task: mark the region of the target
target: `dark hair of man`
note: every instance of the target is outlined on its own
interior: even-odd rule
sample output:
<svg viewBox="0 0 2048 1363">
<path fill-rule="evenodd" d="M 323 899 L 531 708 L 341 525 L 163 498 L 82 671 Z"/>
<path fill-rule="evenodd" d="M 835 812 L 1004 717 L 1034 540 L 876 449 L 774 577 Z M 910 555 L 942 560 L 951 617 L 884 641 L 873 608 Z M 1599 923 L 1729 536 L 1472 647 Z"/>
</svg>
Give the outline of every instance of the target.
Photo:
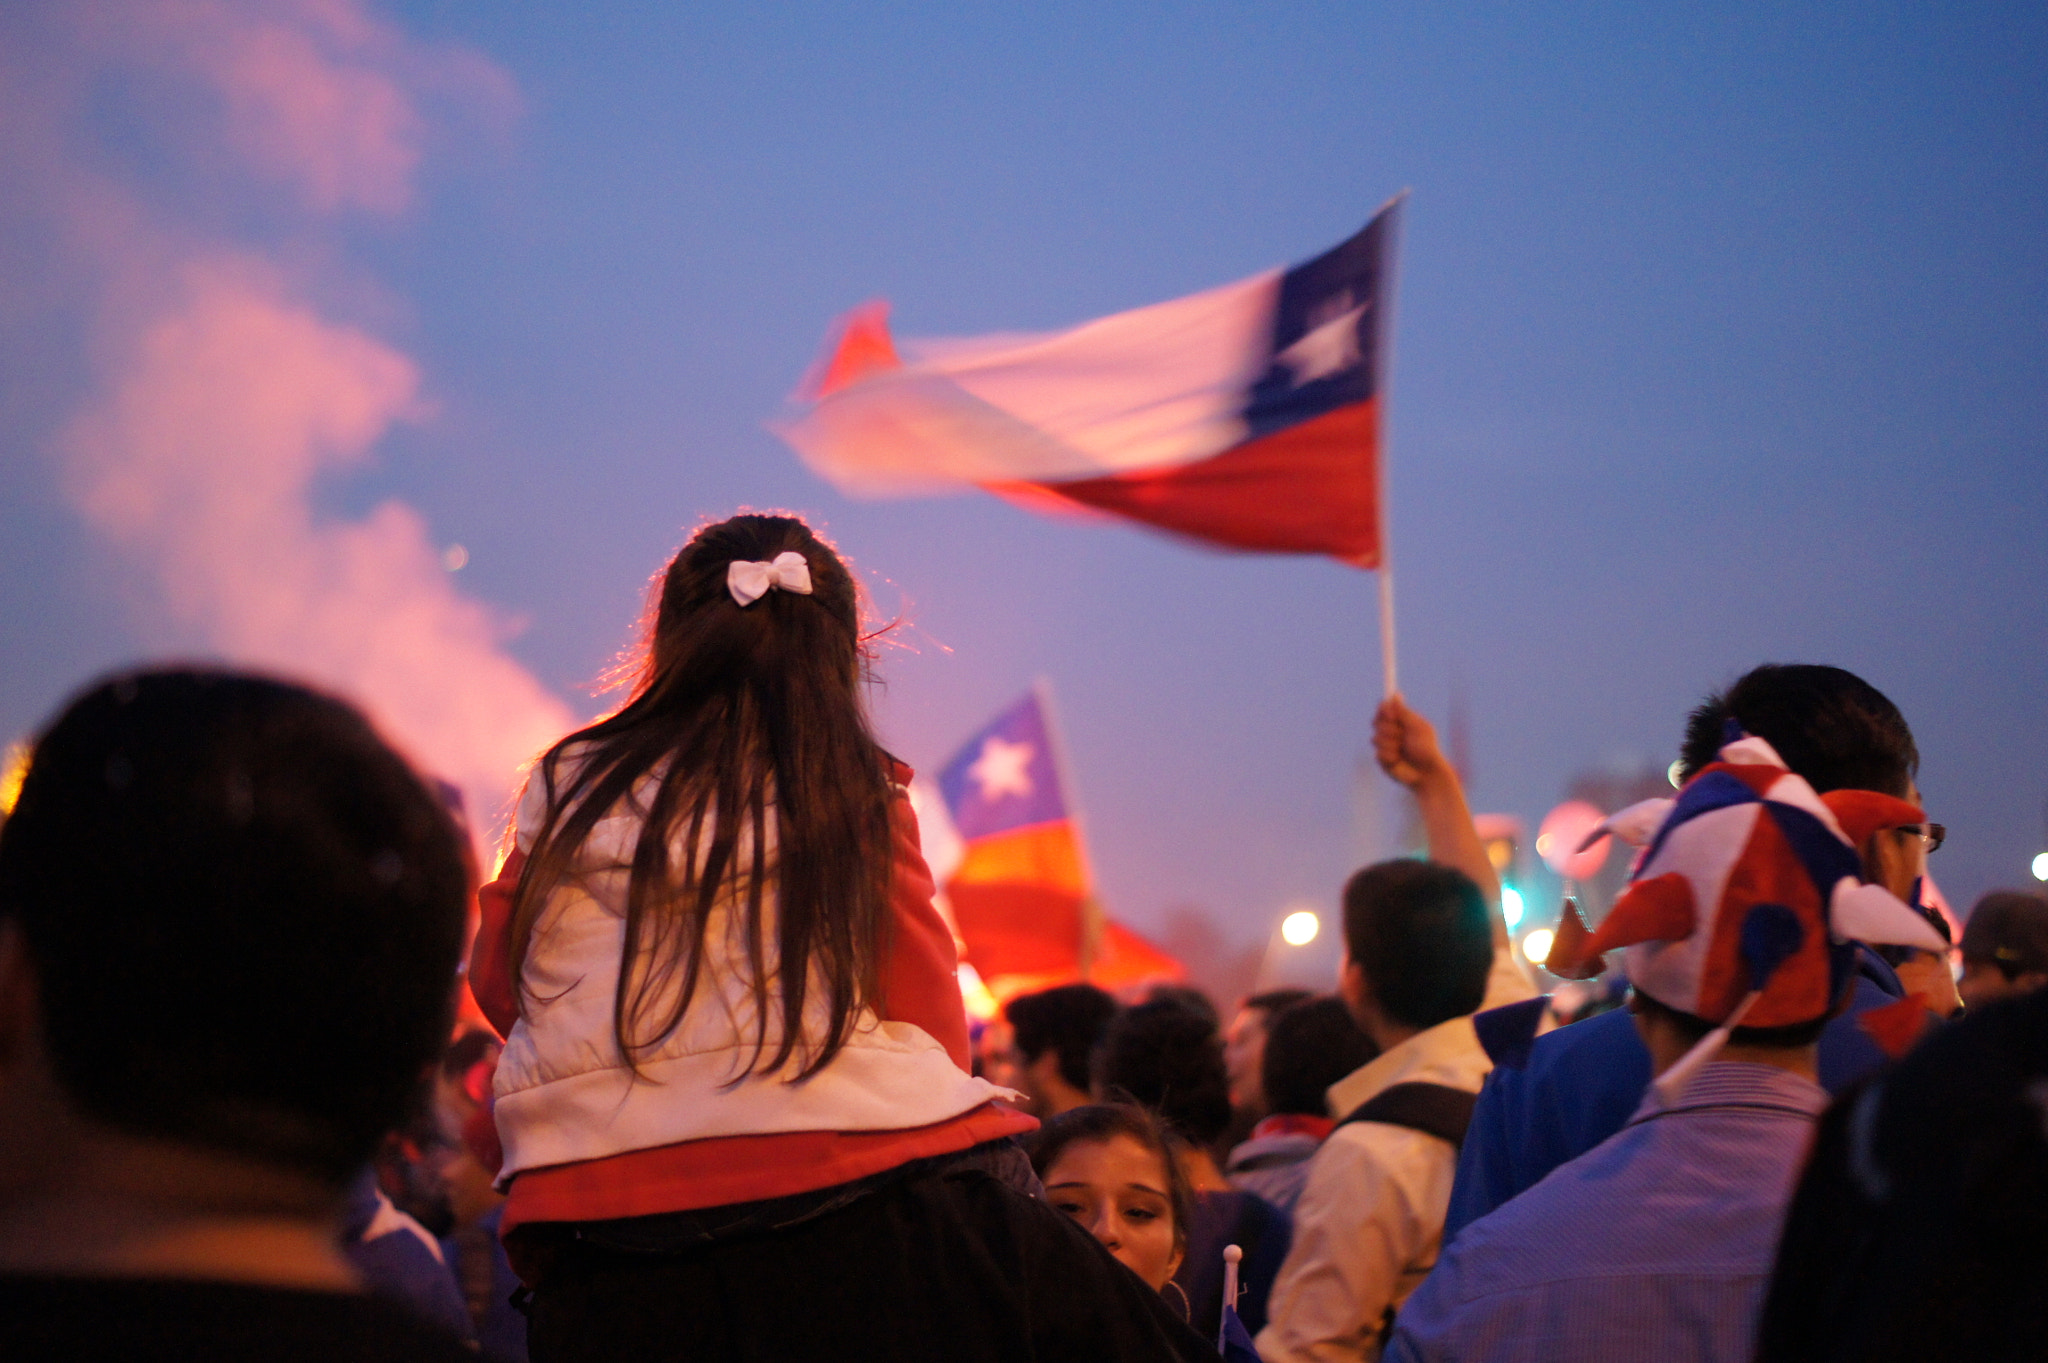
<svg viewBox="0 0 2048 1363">
<path fill-rule="evenodd" d="M 1111 1022 L 1095 1064 L 1095 1087 L 1100 1093 L 1133 1101 L 1156 1112 L 1179 1137 L 1197 1146 L 1211 1146 L 1228 1126 L 1231 1115 L 1228 1078 L 1219 1035 L 1212 1021 L 1171 1000 L 1140 1004 L 1124 1011 Z"/>
<path fill-rule="evenodd" d="M 292 685 L 218 671 L 178 670 L 117 676 L 81 694 L 38 741 L 12 817 L 0 829 L 0 914 L 20 924 L 40 987 L 42 1025 L 56 1077 L 81 1112 L 118 1129 L 219 1150 L 345 1182 L 400 1113 L 448 1034 L 469 885 L 454 829 L 441 803 L 351 707 Z"/>
<path fill-rule="evenodd" d="M 838 556 L 795 517 L 743 514 L 698 530 L 666 569 L 632 698 L 616 713 L 565 737 L 544 755 L 532 779 L 545 781 L 547 813 L 517 887 L 511 918 L 512 964 L 517 979 L 542 910 L 597 822 L 632 794 L 645 810 L 628 877 L 621 969 L 614 999 L 613 1032 L 621 1056 L 631 1065 L 681 1023 L 701 981 L 705 930 L 721 901 L 738 896 L 737 933 L 749 956 L 738 964 L 752 990 L 756 1031 L 750 1071 L 777 1072 L 795 1057 L 800 1078 L 827 1064 L 842 1048 L 862 1008 L 877 1001 L 892 871 L 889 766 L 869 727 L 860 692 L 865 661 L 856 584 Z M 742 608 L 727 587 L 731 563 L 770 561 L 791 550 L 807 560 L 811 594 L 772 589 Z M 824 994 L 822 1036 L 804 1022 L 816 989 Z"/>
<path fill-rule="evenodd" d="M 1151 1112 L 1139 1106 L 1122 1103 L 1102 1103 L 1079 1106 L 1046 1120 L 1028 1139 L 1027 1149 L 1034 1171 L 1044 1181 L 1067 1148 L 1076 1143 L 1104 1143 L 1125 1135 L 1159 1158 L 1167 1184 L 1166 1190 L 1173 1215 L 1173 1236 L 1176 1249 L 1185 1253 L 1194 1204 L 1194 1194 L 1175 1152 L 1174 1136 Z"/>
<path fill-rule="evenodd" d="M 1093 1056 L 1118 1008 L 1115 998 L 1100 988 L 1086 983 L 1061 986 L 1012 999 L 1003 1012 L 1012 1028 L 1015 1047 L 1029 1065 L 1049 1050 L 1055 1053 L 1061 1079 L 1084 1094 L 1089 1090 Z"/>
<path fill-rule="evenodd" d="M 2009 983 L 2025 973 L 2048 969 L 2048 896 L 2021 890 L 1997 890 L 1986 893 L 1975 904 L 1966 923 L 1961 945 L 1964 961 L 1992 964 Z"/>
<path fill-rule="evenodd" d="M 1327 1116 L 1326 1090 L 1377 1056 L 1379 1050 L 1358 1026 L 1343 1001 L 1334 997 L 1309 997 L 1278 1012 L 1268 1026 L 1262 1065 L 1262 1085 L 1270 1113 Z"/>
<path fill-rule="evenodd" d="M 1791 770 L 1805 778 L 1818 794 L 1839 789 L 1864 789 L 1904 797 L 1918 766 L 1918 751 L 1903 715 L 1887 697 L 1855 674 L 1827 665 L 1765 664 L 1752 669 L 1724 692 L 1709 697 L 1689 715 L 1681 752 L 1681 779 L 1686 779 L 1714 761 L 1726 740 L 1726 723 L 1731 717 L 1748 733 L 1769 742 Z"/>
<path fill-rule="evenodd" d="M 1205 991 L 1191 985 L 1167 983 L 1160 983 L 1151 987 L 1145 995 L 1144 1002 L 1171 1002 L 1204 1017 L 1212 1026 L 1221 1029 L 1224 1021 L 1215 1003 Z"/>
<path fill-rule="evenodd" d="M 1343 893 L 1344 924 L 1349 957 L 1361 967 L 1380 1008 L 1393 1022 L 1423 1030 L 1476 1010 L 1482 1001 L 1492 961 L 1491 930 L 1486 902 L 1476 885 L 1460 871 L 1437 863 L 1400 858 L 1374 865 L 1353 874 Z"/>
<path fill-rule="evenodd" d="M 1269 1028 L 1274 1017 L 1289 1007 L 1314 997 L 1312 991 L 1296 988 L 1283 988 L 1263 992 L 1248 997 L 1242 1006 L 1244 1010 L 1258 1011 L 1264 1015 L 1265 1024 Z"/>
<path fill-rule="evenodd" d="M 1729 1040 L 1732 1044 L 1774 1048 L 1797 1049 L 1817 1042 L 1831 1017 L 1823 1016 L 1810 1021 L 1771 1028 L 1739 1027 L 1732 1029 Z M 1644 1015 L 1661 1017 L 1669 1022 L 1689 1046 L 1698 1044 L 1718 1025 L 1664 1004 L 1639 990 L 1631 993 L 1631 1007 Z"/>
</svg>

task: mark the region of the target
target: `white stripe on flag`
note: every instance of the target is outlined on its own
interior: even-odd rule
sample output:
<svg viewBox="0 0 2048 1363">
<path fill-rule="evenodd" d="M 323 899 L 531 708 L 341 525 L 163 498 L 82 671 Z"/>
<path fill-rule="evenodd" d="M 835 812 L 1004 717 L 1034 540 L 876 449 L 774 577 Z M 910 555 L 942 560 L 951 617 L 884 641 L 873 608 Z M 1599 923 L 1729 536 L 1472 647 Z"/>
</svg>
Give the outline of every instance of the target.
<svg viewBox="0 0 2048 1363">
<path fill-rule="evenodd" d="M 1230 285 L 1092 321 L 1060 333 L 903 342 L 907 367 L 864 377 L 775 428 L 815 470 L 851 494 L 872 496 L 915 495 L 991 481 L 1053 481 L 1193 463 L 1239 444 L 1246 434 L 1240 414 L 1248 388 L 1264 373 L 1281 272 L 1271 271 Z"/>
</svg>

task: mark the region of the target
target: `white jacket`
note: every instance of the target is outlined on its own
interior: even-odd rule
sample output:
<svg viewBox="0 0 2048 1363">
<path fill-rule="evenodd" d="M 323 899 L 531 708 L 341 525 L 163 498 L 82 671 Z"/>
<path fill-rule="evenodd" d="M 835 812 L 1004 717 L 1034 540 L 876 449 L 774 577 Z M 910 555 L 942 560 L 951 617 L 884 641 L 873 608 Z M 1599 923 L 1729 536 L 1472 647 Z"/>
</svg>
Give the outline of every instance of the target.
<svg viewBox="0 0 2048 1363">
<path fill-rule="evenodd" d="M 691 1004 L 678 1025 L 640 1056 L 637 1077 L 619 1054 L 611 1017 L 622 957 L 628 867 L 641 822 L 630 801 L 598 823 L 578 854 L 570 876 L 554 889 L 536 925 L 523 969 L 520 1019 L 511 1029 L 495 1076 L 496 1118 L 505 1154 L 500 1185 L 522 1170 L 599 1158 L 701 1138 L 811 1131 L 908 1130 L 953 1118 L 1006 1093 L 958 1068 L 939 1041 L 922 1028 L 861 1011 L 843 1049 L 825 1067 L 800 1082 L 790 1082 L 802 1065 L 794 1059 L 781 1073 L 745 1073 L 756 1052 L 756 1019 L 740 922 L 744 896 L 729 890 L 706 927 L 706 957 Z M 523 853 L 544 819 L 543 783 L 535 779 L 521 799 L 514 844 Z M 822 1037 L 828 1014 L 821 988 L 808 990 L 806 1032 Z M 781 1035 L 779 1002 L 771 982 L 764 1054 L 772 1056 Z M 764 950 L 774 973 L 773 888 L 764 895 Z M 898 856 L 916 856 L 914 843 L 897 838 Z M 748 865 L 752 854 L 743 836 L 737 862 Z M 895 812 L 911 818 L 904 800 Z"/>
</svg>

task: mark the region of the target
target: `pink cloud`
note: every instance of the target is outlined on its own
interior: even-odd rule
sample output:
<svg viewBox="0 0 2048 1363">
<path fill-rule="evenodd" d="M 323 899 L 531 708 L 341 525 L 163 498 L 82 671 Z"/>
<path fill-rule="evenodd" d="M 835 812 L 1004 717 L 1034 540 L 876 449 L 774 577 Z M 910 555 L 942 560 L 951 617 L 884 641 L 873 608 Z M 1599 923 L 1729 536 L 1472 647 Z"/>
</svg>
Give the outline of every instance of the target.
<svg viewBox="0 0 2048 1363">
<path fill-rule="evenodd" d="M 312 510 L 311 485 L 322 472 L 359 463 L 391 426 L 418 410 L 419 372 L 409 359 L 360 331 L 330 323 L 289 298 L 278 274 L 260 262 L 223 256 L 193 262 L 184 269 L 181 303 L 136 334 L 106 398 L 76 420 L 63 439 L 69 491 L 84 517 L 152 577 L 160 647 L 195 639 L 235 660 L 321 681 L 359 700 L 425 764 L 464 787 L 479 813 L 495 813 L 519 764 L 574 723 L 571 711 L 502 651 L 506 622 L 455 589 L 421 515 L 401 502 L 388 501 L 359 521 L 323 519 Z"/>
<path fill-rule="evenodd" d="M 292 186 L 303 206 L 320 215 L 348 209 L 393 215 L 413 206 L 416 176 L 435 130 L 433 114 L 491 125 L 505 123 L 518 106 L 517 88 L 503 70 L 467 48 L 421 43 L 355 0 L 150 0 L 134 4 L 83 4 L 76 16 L 88 46 L 127 65 L 168 75 L 211 105 L 212 118 L 191 121 L 180 130 L 210 153 L 227 152 L 239 166 Z"/>
<path fill-rule="evenodd" d="M 36 32 L 44 50 L 0 54 L 0 112 L 30 115 L 0 119 L 0 167 L 50 228 L 59 251 L 0 260 L 0 280 L 53 277 L 37 306 L 85 308 L 94 359 L 92 394 L 54 440 L 64 491 L 83 519 L 134 570 L 137 631 L 151 650 L 204 653 L 303 678 L 357 700 L 426 769 L 462 785 L 485 833 L 500 815 L 523 762 L 577 722 L 574 713 L 507 652 L 508 617 L 458 591 L 424 516 L 395 499 L 356 519 L 319 512 L 315 487 L 370 462 L 392 427 L 430 414 L 419 365 L 395 346 L 309 300 L 345 299 L 362 286 L 344 265 L 329 277 L 287 271 L 277 261 L 326 258 L 308 250 L 343 212 L 399 213 L 414 202 L 419 171 L 460 106 L 503 112 L 517 103 L 509 79 L 477 54 L 419 44 L 354 0 L 151 0 L 134 4 L 81 4 L 58 11 Z M 87 90 L 127 78 L 151 82 L 167 122 L 154 130 L 208 171 L 224 164 L 283 190 L 287 219 L 273 242 L 219 240 L 141 182 L 130 183 L 91 150 Z"/>
</svg>

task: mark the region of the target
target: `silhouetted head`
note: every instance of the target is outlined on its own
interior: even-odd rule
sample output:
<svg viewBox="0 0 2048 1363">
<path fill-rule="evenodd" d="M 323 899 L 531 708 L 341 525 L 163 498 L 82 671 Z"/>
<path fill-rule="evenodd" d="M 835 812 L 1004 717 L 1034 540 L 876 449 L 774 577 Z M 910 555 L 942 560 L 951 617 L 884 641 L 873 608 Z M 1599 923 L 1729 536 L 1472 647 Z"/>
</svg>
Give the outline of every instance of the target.
<svg viewBox="0 0 2048 1363">
<path fill-rule="evenodd" d="M 1175 1001 L 1163 1000 L 1127 1008 L 1110 1023 L 1095 1064 L 1094 1087 L 1098 1096 L 1119 1100 L 1126 1098 L 1158 1113 L 1174 1133 L 1191 1144 L 1205 1147 L 1214 1143 L 1230 1123 L 1231 1107 L 1221 1040 L 1213 1020 Z"/>
<path fill-rule="evenodd" d="M 1262 1082 L 1269 1111 L 1276 1114 L 1328 1115 L 1326 1090 L 1376 1057 L 1378 1049 L 1359 1027 L 1341 998 L 1311 997 L 1288 1007 L 1275 1016 L 1269 1028 L 1263 1058 Z"/>
<path fill-rule="evenodd" d="M 1681 782 L 1713 762 L 1728 739 L 1727 722 L 1732 719 L 1743 731 L 1767 741 L 1788 767 L 1821 794 L 1840 789 L 1865 789 L 1906 798 L 1920 760 L 1911 731 L 1899 709 L 1873 686 L 1851 672 L 1827 665 L 1765 664 L 1751 670 L 1725 691 L 1709 696 L 1689 716 L 1681 752 Z"/>
<path fill-rule="evenodd" d="M 1438 863 L 1397 858 L 1357 871 L 1344 888 L 1343 905 L 1348 965 L 1356 965 L 1384 1017 L 1402 1027 L 1423 1030 L 1476 1010 L 1483 999 L 1493 951 L 1487 904 L 1477 886 L 1461 872 Z"/>
<path fill-rule="evenodd" d="M 233 673 L 195 669 L 124 674 L 98 684 L 70 704 L 38 741 L 13 814 L 0 829 L 0 922 L 20 928 L 39 991 L 43 1039 L 56 1079 L 80 1112 L 119 1130 L 213 1148 L 342 1183 L 369 1158 L 380 1135 L 395 1122 L 448 1034 L 469 885 L 455 829 L 442 803 L 351 706 L 290 684 Z"/>
</svg>

